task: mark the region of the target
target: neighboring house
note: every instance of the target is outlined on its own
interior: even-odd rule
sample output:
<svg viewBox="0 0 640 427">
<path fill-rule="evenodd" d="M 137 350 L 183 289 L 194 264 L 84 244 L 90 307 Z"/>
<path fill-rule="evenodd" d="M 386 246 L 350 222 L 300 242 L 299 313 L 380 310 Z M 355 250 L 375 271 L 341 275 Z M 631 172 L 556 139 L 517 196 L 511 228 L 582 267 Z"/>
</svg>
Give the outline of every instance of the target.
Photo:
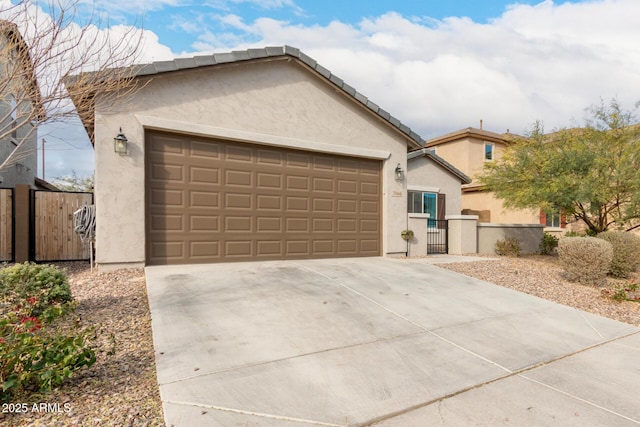
<svg viewBox="0 0 640 427">
<path fill-rule="evenodd" d="M 498 160 L 509 143 L 511 133 L 500 134 L 480 129 L 470 127 L 431 139 L 426 142 L 425 147 L 434 150 L 441 157 L 449 162 L 465 174 L 473 179 L 482 172 L 485 163 Z M 475 181 L 462 186 L 462 213 L 467 214 L 474 214 L 479 216 L 479 222 L 514 224 L 545 224 L 548 231 L 561 230 L 566 226 L 566 221 L 559 215 L 547 215 L 539 209 L 506 209 L 501 200 L 496 198 L 494 194 Z"/>
<path fill-rule="evenodd" d="M 296 48 L 284 46 L 178 59 L 133 68 L 141 89 L 121 103 L 107 108 L 101 102 L 103 94 L 95 93 L 95 114 L 85 116 L 84 125 L 93 135 L 96 161 L 95 190 L 97 225 L 97 262 L 103 269 L 137 265 L 392 255 L 407 253 L 407 244 L 401 237 L 407 218 L 407 179 L 397 179 L 396 168 L 407 172 L 407 151 L 422 148 L 423 140 L 406 126 Z M 427 187 L 444 189 L 448 183 L 426 183 Z M 114 144 L 126 149 L 126 154 L 116 154 Z M 423 152 L 428 162 L 437 159 Z M 456 204 L 453 194 L 446 203 Z"/>
<path fill-rule="evenodd" d="M 426 148 L 408 153 L 407 186 L 408 194 L 408 213 L 429 214 L 430 221 L 437 220 L 444 220 L 447 215 L 460 215 L 462 210 L 461 185 L 471 183 L 471 179 L 458 169 L 431 150 Z"/>
<path fill-rule="evenodd" d="M 35 126 L 37 119 L 42 118 L 35 109 L 39 104 L 37 99 L 40 95 L 28 49 L 15 24 L 0 20 L 0 76 L 0 86 L 4 89 L 0 96 L 0 164 L 5 163 L 4 167 L 0 170 L 0 187 L 11 188 L 18 184 L 27 184 L 35 188 L 35 181 L 37 164 L 36 155 L 37 136 Z"/>
</svg>

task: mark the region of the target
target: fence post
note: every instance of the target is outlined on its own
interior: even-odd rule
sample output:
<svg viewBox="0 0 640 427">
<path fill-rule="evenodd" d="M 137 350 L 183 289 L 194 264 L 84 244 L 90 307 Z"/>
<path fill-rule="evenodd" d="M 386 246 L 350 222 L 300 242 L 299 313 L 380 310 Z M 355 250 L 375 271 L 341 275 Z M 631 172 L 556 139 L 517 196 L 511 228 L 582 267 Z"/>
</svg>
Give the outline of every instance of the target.
<svg viewBox="0 0 640 427">
<path fill-rule="evenodd" d="M 457 255 L 476 253 L 478 252 L 477 225 L 478 217 L 477 215 L 447 215 L 449 231 L 448 235 L 449 253 Z"/>
<path fill-rule="evenodd" d="M 14 262 L 19 263 L 30 261 L 31 231 L 31 221 L 32 215 L 31 208 L 31 187 L 26 184 L 16 184 L 14 192 L 14 201 L 15 205 L 14 214 L 14 231 L 15 235 Z"/>
</svg>

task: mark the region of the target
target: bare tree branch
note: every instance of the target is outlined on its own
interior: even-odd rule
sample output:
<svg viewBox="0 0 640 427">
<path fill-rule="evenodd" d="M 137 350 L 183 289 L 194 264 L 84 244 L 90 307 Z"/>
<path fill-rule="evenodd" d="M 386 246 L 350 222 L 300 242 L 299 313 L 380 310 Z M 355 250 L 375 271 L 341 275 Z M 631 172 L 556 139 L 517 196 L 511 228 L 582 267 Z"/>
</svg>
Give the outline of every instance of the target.
<svg viewBox="0 0 640 427">
<path fill-rule="evenodd" d="M 129 96 L 136 91 L 132 67 L 140 53 L 143 33 L 138 28 L 121 26 L 110 27 L 108 22 L 101 22 L 94 14 L 82 20 L 78 13 L 79 0 L 68 2 L 57 2 L 53 1 L 46 6 L 46 12 L 39 6 L 26 1 L 13 5 L 0 4 L 0 142 L 0 153 L 7 154 L 0 159 L 0 171 L 33 154 L 38 126 L 46 122 L 62 122 L 79 115 L 84 123 L 93 123 L 94 92 L 108 93 L 107 103 Z M 89 135 L 93 140 L 93 129 L 87 129 Z"/>
</svg>

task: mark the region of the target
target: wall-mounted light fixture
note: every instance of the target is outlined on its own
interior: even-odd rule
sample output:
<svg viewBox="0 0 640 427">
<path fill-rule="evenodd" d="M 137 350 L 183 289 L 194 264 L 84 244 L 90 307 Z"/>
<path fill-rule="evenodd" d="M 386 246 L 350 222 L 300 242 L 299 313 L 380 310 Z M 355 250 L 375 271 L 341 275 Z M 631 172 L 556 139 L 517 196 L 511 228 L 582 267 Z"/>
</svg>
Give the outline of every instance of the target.
<svg viewBox="0 0 640 427">
<path fill-rule="evenodd" d="M 405 176 L 400 163 L 398 163 L 395 169 L 395 180 L 399 182 L 404 181 L 404 178 Z"/>
<path fill-rule="evenodd" d="M 128 140 L 122 131 L 121 127 L 118 134 L 114 139 L 114 152 L 119 153 L 117 154 L 123 155 L 127 154 L 128 150 Z"/>
</svg>

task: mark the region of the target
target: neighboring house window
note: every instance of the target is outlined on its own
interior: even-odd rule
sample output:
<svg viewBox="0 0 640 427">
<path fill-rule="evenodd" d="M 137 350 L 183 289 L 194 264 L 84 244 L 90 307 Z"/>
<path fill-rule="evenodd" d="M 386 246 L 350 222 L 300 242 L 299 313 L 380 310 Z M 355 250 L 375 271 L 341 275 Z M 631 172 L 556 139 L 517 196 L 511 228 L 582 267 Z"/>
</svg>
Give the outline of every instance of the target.
<svg viewBox="0 0 640 427">
<path fill-rule="evenodd" d="M 555 209 L 548 213 L 542 212 L 541 216 L 544 216 L 544 218 L 541 218 L 541 223 L 545 224 L 546 227 L 560 228 L 564 228 L 564 224 L 563 217 L 559 209 Z"/>
<path fill-rule="evenodd" d="M 446 198 L 445 194 L 439 193 L 415 191 L 408 191 L 408 213 L 414 213 L 429 214 L 428 227 L 436 227 L 436 220 L 445 220 L 445 202 Z"/>
<path fill-rule="evenodd" d="M 484 159 L 489 161 L 494 159 L 494 144 L 490 143 L 485 143 L 484 146 Z"/>
</svg>

